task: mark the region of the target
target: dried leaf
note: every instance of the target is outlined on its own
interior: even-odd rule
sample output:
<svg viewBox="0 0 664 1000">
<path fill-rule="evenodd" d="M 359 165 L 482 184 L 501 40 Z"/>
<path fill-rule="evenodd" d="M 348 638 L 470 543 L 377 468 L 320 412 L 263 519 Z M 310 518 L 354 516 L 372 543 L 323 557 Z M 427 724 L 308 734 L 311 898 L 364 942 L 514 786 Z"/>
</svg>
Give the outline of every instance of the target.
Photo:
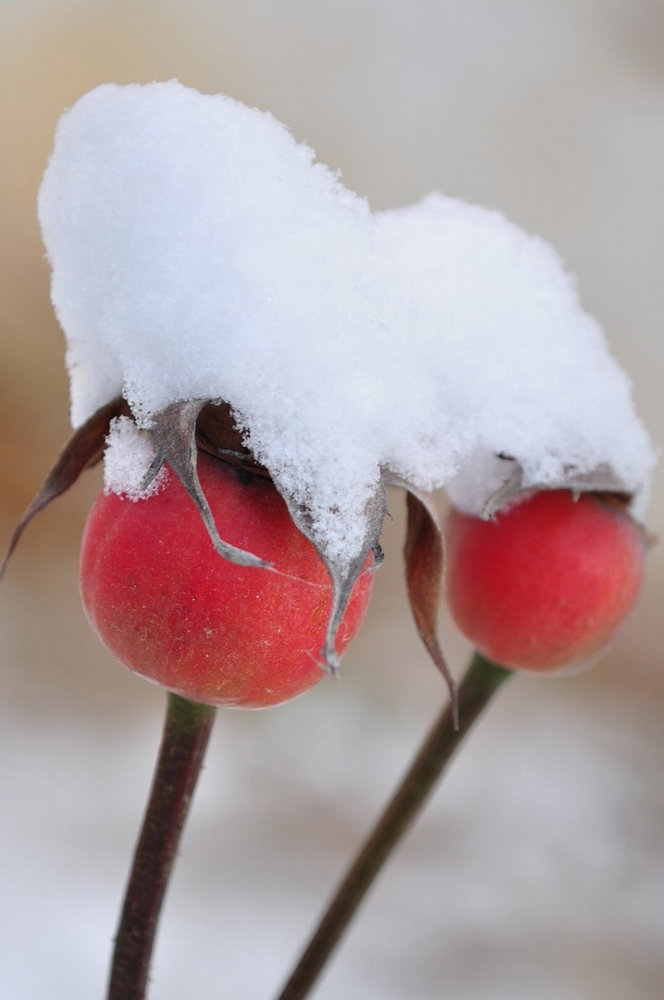
<svg viewBox="0 0 664 1000">
<path fill-rule="evenodd" d="M 362 572 L 368 555 L 373 552 L 376 566 L 382 562 L 383 555 L 379 543 L 379 539 L 386 510 L 385 490 L 381 482 L 368 502 L 363 513 L 365 532 L 362 547 L 355 559 L 348 565 L 333 559 L 312 532 L 312 519 L 308 509 L 297 503 L 292 498 L 282 492 L 293 521 L 298 528 L 314 545 L 319 555 L 327 567 L 333 586 L 333 598 L 325 636 L 325 642 L 321 655 L 325 669 L 332 675 L 339 674 L 340 662 L 336 649 L 336 636 L 356 582 Z"/>
<path fill-rule="evenodd" d="M 173 403 L 155 417 L 148 434 L 155 450 L 155 458 L 144 478 L 141 488 L 146 489 L 154 479 L 164 464 L 168 464 L 180 480 L 195 504 L 216 550 L 224 558 L 238 565 L 271 569 L 271 564 L 253 554 L 231 545 L 221 538 L 197 474 L 197 454 L 196 427 L 199 413 L 211 400 L 193 400 Z"/>
<path fill-rule="evenodd" d="M 101 460 L 111 421 L 117 416 L 130 414 L 129 408 L 123 399 L 118 397 L 98 410 L 82 425 L 70 437 L 40 490 L 22 516 L 13 532 L 7 553 L 0 568 L 1 578 L 8 561 L 25 529 L 37 514 L 74 484 L 84 470 L 93 466 Z"/>
<path fill-rule="evenodd" d="M 224 402 L 210 402 L 205 403 L 199 413 L 196 425 L 196 437 L 198 449 L 214 457 L 218 457 L 251 473 L 269 478 L 269 471 L 259 463 L 244 443 L 242 434 L 236 425 L 230 405 Z"/>
<path fill-rule="evenodd" d="M 407 495 L 407 534 L 404 550 L 407 588 L 411 609 L 420 636 L 430 656 L 442 674 L 448 686 L 453 710 L 454 728 L 459 729 L 458 689 L 439 642 L 437 632 L 438 612 L 442 596 L 445 557 L 443 536 L 436 509 L 429 495 L 422 492 L 415 492 L 410 488 Z"/>
<path fill-rule="evenodd" d="M 443 536 L 436 508 L 429 493 L 419 490 L 400 477 L 386 471 L 383 475 L 384 482 L 407 490 L 407 533 L 404 551 L 408 597 L 417 629 L 426 649 L 447 683 L 452 704 L 454 727 L 459 728 L 458 689 L 439 642 L 437 632 L 438 612 L 442 596 L 445 557 Z"/>
<path fill-rule="evenodd" d="M 523 470 L 515 459 L 502 454 L 498 457 L 514 463 L 514 468 L 506 482 L 494 493 L 489 497 L 482 508 L 481 517 L 486 520 L 491 518 L 510 501 L 522 493 L 530 493 L 534 491 L 566 489 L 576 493 L 589 492 L 599 492 L 614 496 L 623 503 L 628 503 L 631 497 L 624 484 L 607 465 L 601 466 L 587 473 L 580 473 L 574 469 L 566 470 L 561 480 L 554 483 L 541 484 L 524 482 Z"/>
</svg>

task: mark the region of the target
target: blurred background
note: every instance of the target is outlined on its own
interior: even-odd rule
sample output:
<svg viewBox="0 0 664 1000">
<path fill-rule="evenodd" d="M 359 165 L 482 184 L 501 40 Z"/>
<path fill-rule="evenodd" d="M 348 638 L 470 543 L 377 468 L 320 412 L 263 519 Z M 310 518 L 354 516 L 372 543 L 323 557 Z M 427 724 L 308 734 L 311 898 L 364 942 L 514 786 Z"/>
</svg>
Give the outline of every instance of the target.
<svg viewBox="0 0 664 1000">
<path fill-rule="evenodd" d="M 187 0 L 2 0 L 0 18 L 0 547 L 70 432 L 63 341 L 49 303 L 49 277 L 36 221 L 35 197 L 60 112 L 95 84 L 172 79 L 271 111 L 377 209 L 406 204 L 435 189 L 501 210 L 519 225 L 552 241 L 577 277 L 584 305 L 603 322 L 613 350 L 633 378 L 636 404 L 658 447 L 664 439 L 664 279 L 664 2 L 658 0 L 308 0 Z M 318 989 L 319 1000 L 596 1000 L 660 1000 L 664 993 L 664 669 L 664 545 L 650 555 L 647 585 L 638 609 L 604 662 L 579 677 L 546 681 L 521 676 L 509 684 L 471 738 L 427 811 L 383 875 Z M 386 553 L 368 623 L 345 660 L 343 677 L 282 708 L 264 713 L 220 713 L 163 918 L 152 980 L 150 1000 L 261 1000 L 275 995 L 316 916 L 445 698 L 442 683 L 420 649 L 407 609 L 402 573 L 403 499 L 391 496 Z M 119 902 L 159 739 L 165 696 L 113 662 L 86 626 L 77 596 L 77 551 L 85 516 L 101 480 L 95 469 L 30 527 L 0 588 L 0 884 L 0 1000 L 79 1000 L 102 997 Z M 459 675 L 469 652 L 443 615 L 444 642 Z M 664 536 L 662 468 L 654 484 L 650 528 Z"/>
</svg>

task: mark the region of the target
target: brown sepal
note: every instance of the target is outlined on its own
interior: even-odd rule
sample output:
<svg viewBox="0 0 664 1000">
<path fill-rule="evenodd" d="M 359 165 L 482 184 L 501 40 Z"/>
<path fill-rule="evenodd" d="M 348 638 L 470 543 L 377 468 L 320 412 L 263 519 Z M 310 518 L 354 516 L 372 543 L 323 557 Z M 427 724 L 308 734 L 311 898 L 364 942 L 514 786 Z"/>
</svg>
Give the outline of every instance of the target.
<svg viewBox="0 0 664 1000">
<path fill-rule="evenodd" d="M 257 461 L 251 451 L 244 443 L 242 433 L 236 425 L 231 407 L 227 402 L 206 401 L 199 412 L 196 424 L 196 441 L 199 450 L 239 467 L 250 473 L 270 478 L 268 470 Z"/>
<path fill-rule="evenodd" d="M 339 657 L 336 651 L 336 635 L 356 583 L 364 568 L 368 555 L 373 552 L 374 560 L 372 569 L 376 569 L 382 562 L 383 556 L 379 541 L 386 509 L 385 486 L 380 482 L 364 508 L 363 517 L 365 533 L 361 549 L 351 564 L 342 564 L 330 556 L 313 531 L 312 519 L 309 510 L 296 502 L 282 491 L 283 496 L 295 525 L 312 543 L 326 566 L 333 584 L 333 598 L 325 636 L 325 644 L 321 652 L 324 667 L 328 673 L 335 675 L 339 673 L 340 666 Z"/>
<path fill-rule="evenodd" d="M 271 569 L 271 564 L 253 554 L 231 545 L 221 538 L 197 474 L 197 446 L 196 429 L 199 415 L 210 400 L 198 400 L 182 401 L 171 404 L 153 418 L 152 424 L 147 432 L 155 451 L 155 457 L 142 483 L 142 488 L 147 489 L 166 462 L 180 480 L 194 503 L 207 530 L 215 549 L 223 558 L 238 565 Z"/>
<path fill-rule="evenodd" d="M 130 410 L 123 398 L 119 397 L 100 408 L 83 424 L 77 428 L 67 442 L 41 488 L 18 522 L 11 538 L 7 552 L 0 568 L 1 579 L 8 561 L 24 531 L 34 517 L 74 484 L 84 470 L 95 465 L 101 460 L 111 421 L 121 415 L 129 415 Z"/>
<path fill-rule="evenodd" d="M 523 471 L 517 460 L 501 452 L 497 457 L 512 464 L 512 469 L 502 486 L 485 500 L 480 517 L 485 520 L 492 519 L 497 512 L 521 495 L 543 490 L 567 489 L 574 493 L 593 492 L 613 497 L 616 503 L 628 507 L 632 497 L 625 485 L 609 466 L 601 465 L 586 473 L 580 473 L 574 468 L 565 469 L 562 478 L 556 482 L 543 484 L 532 482 L 525 485 Z"/>
<path fill-rule="evenodd" d="M 410 605 L 418 632 L 429 654 L 446 681 L 449 690 L 452 706 L 454 727 L 458 730 L 459 722 L 458 689 L 439 642 L 437 633 L 438 611 L 442 595 L 445 557 L 443 536 L 436 509 L 430 496 L 405 483 L 407 491 L 407 532 L 404 551 L 407 588 Z"/>
</svg>

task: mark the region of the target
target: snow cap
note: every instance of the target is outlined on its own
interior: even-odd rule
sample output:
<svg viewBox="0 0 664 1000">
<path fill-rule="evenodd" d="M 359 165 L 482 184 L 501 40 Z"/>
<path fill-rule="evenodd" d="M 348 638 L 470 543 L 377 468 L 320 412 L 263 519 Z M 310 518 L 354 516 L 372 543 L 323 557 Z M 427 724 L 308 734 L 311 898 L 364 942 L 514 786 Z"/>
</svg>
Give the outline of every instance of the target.
<svg viewBox="0 0 664 1000">
<path fill-rule="evenodd" d="M 654 457 L 648 438 L 634 411 L 629 381 L 609 353 L 602 330 L 580 307 L 575 287 L 553 250 L 540 239 L 526 234 L 495 212 L 433 193 L 413 207 L 375 214 L 274 117 L 221 95 L 209 97 L 173 81 L 146 85 L 104 85 L 83 96 L 59 121 L 54 149 L 39 192 L 39 218 L 52 269 L 52 299 L 67 338 L 73 424 L 77 427 L 114 396 L 124 395 L 139 427 L 147 427 L 176 400 L 227 400 L 248 444 L 293 508 L 307 509 L 312 536 L 330 559 L 349 564 L 363 548 L 365 511 L 385 472 L 424 490 L 447 486 L 460 508 L 477 514 L 512 487 L 575 485 L 618 489 L 632 496 L 633 512 L 642 519 Z M 134 495 L 149 459 L 119 422 L 107 474 L 110 488 Z"/>
</svg>

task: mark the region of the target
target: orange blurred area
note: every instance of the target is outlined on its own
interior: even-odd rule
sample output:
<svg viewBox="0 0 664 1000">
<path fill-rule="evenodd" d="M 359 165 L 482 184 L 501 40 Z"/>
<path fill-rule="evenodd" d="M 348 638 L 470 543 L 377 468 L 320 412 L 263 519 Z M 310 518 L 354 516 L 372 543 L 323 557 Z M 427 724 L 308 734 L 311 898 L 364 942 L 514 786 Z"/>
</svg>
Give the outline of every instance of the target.
<svg viewBox="0 0 664 1000">
<path fill-rule="evenodd" d="M 49 276 L 36 220 L 35 197 L 61 111 L 97 83 L 177 78 L 204 91 L 225 93 L 274 113 L 376 208 L 410 203 L 433 188 L 493 207 L 553 243 L 578 277 L 583 303 L 604 324 L 614 352 L 633 378 L 638 408 L 657 445 L 663 440 L 664 190 L 664 6 L 660 0 L 495 0 L 432 2 L 227 2 L 3 0 L 0 22 L 0 548 L 41 482 L 70 431 L 63 339 L 49 301 Z M 520 677 L 509 686 L 357 921 L 318 995 L 322 1000 L 377 999 L 534 1000 L 659 1000 L 664 993 L 661 927 L 664 922 L 664 803 L 657 765 L 663 750 L 664 546 L 650 553 L 647 584 L 638 609 L 601 665 L 583 676 L 551 682 Z M 403 498 L 394 491 L 385 536 L 386 564 L 379 574 L 369 621 L 344 662 L 343 677 L 272 713 L 222 713 L 183 849 L 155 966 L 154 999 L 252 1000 L 273 994 L 332 886 L 444 698 L 444 687 L 420 647 L 407 609 L 401 564 Z M 102 994 L 109 944 L 155 751 L 164 701 L 161 692 L 114 664 L 87 627 L 77 596 L 77 552 L 85 515 L 101 481 L 95 469 L 29 527 L 0 587 L 0 748 L 3 761 L 0 872 L 7 902 L 0 924 L 0 1000 L 76 1000 Z M 443 613 L 442 632 L 455 672 L 461 672 L 468 650 Z M 664 536 L 662 469 L 655 479 L 649 527 Z"/>
</svg>

